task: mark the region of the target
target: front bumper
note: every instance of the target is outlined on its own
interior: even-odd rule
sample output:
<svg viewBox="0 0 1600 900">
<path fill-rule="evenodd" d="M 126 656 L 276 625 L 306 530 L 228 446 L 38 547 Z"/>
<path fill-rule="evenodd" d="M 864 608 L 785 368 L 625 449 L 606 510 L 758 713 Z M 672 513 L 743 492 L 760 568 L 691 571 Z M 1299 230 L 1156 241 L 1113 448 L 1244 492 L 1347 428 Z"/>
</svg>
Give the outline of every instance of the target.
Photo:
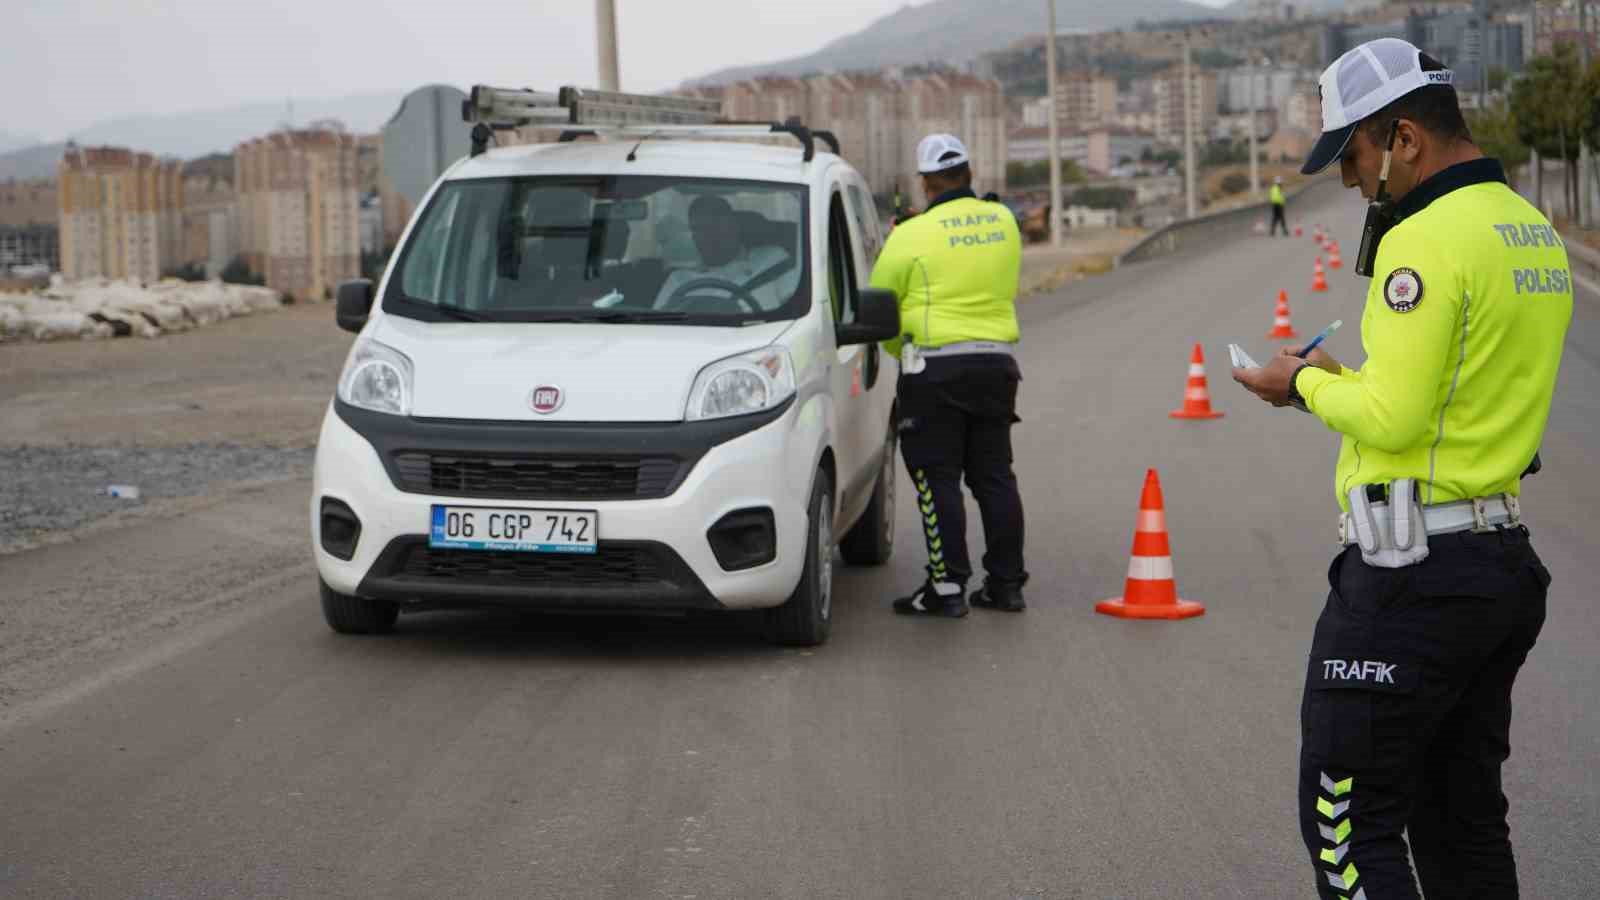
<svg viewBox="0 0 1600 900">
<path fill-rule="evenodd" d="M 793 591 L 803 570 L 807 498 L 821 436 L 808 433 L 805 417 L 793 405 L 746 423 L 730 421 L 709 433 L 703 426 L 643 426 L 661 430 L 650 449 L 674 451 L 685 461 L 664 496 L 617 500 L 577 499 L 505 499 L 460 493 L 477 489 L 463 480 L 458 492 L 430 493 L 402 490 L 396 483 L 419 487 L 416 479 L 396 470 L 395 457 L 417 449 L 463 453 L 474 440 L 488 441 L 499 454 L 516 445 L 527 452 L 574 451 L 595 427 L 522 426 L 511 423 L 453 423 L 442 433 L 438 423 L 385 416 L 377 419 L 339 404 L 329 406 L 319 439 L 311 504 L 312 545 L 321 578 L 336 592 L 398 601 L 407 610 L 487 606 L 582 609 L 669 610 L 764 608 L 783 604 Z M 598 552 L 592 556 L 429 550 L 427 528 L 433 504 L 464 504 L 518 508 L 596 510 L 599 516 Z M 731 573 L 720 566 L 706 532 L 733 511 L 764 508 L 772 511 L 777 553 L 770 562 Z M 360 519 L 359 539 L 346 560 L 327 552 L 320 537 L 323 499 L 340 500 Z M 625 447 L 642 443 L 637 429 L 617 433 Z"/>
</svg>

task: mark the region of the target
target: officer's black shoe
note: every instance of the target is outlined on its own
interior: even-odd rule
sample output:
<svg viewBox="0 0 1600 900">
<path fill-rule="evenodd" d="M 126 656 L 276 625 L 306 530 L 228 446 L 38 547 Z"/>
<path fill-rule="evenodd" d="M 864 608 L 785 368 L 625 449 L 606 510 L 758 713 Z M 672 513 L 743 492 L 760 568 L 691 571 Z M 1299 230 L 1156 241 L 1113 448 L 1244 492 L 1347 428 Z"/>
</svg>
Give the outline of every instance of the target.
<svg viewBox="0 0 1600 900">
<path fill-rule="evenodd" d="M 965 597 L 965 587 L 959 583 L 945 582 L 934 582 L 930 580 L 917 588 L 911 595 L 894 600 L 893 607 L 896 613 L 911 615 L 925 615 L 958 618 L 966 616 L 969 610 Z"/>
<path fill-rule="evenodd" d="M 1022 612 L 1026 607 L 1022 592 L 1022 584 L 997 582 L 987 579 L 985 584 L 970 596 L 971 606 L 1009 612 Z"/>
</svg>

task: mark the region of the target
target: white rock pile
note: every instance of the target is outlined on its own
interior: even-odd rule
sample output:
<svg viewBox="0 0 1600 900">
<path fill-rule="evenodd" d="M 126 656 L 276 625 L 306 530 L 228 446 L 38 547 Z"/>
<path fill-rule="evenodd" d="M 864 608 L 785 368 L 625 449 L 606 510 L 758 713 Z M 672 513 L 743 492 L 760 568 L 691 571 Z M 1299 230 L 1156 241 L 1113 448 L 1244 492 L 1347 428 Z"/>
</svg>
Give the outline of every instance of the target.
<svg viewBox="0 0 1600 900">
<path fill-rule="evenodd" d="M 90 339 L 130 336 L 151 337 L 208 325 L 230 318 L 279 309 L 283 303 L 281 293 L 264 287 L 228 284 L 219 281 L 189 282 L 169 279 L 147 286 L 125 281 L 95 280 L 64 282 L 58 274 L 47 288 L 31 294 L 0 294 L 0 341 Z"/>
</svg>

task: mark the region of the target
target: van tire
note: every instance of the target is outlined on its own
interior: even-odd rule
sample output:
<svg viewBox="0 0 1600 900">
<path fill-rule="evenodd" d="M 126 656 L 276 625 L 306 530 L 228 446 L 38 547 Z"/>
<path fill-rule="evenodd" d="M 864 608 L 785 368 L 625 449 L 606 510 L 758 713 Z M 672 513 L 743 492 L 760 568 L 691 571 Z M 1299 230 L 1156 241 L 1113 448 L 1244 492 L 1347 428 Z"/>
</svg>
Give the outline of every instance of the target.
<svg viewBox="0 0 1600 900">
<path fill-rule="evenodd" d="M 392 631 L 398 616 L 398 606 L 395 602 L 346 595 L 336 592 L 319 578 L 319 584 L 322 608 L 325 620 L 332 630 L 341 634 L 384 634 Z"/>
<path fill-rule="evenodd" d="M 887 562 L 892 555 L 894 543 L 895 513 L 894 507 L 895 493 L 897 436 L 892 428 L 888 434 L 882 453 L 883 458 L 868 506 L 840 543 L 840 550 L 845 561 L 851 565 L 878 566 Z"/>
<path fill-rule="evenodd" d="M 831 625 L 833 536 L 832 531 L 833 506 L 831 481 L 826 471 L 818 470 L 808 506 L 808 521 L 804 568 L 796 589 L 784 604 L 766 611 L 767 636 L 773 643 L 790 646 L 817 646 L 827 641 Z"/>
</svg>

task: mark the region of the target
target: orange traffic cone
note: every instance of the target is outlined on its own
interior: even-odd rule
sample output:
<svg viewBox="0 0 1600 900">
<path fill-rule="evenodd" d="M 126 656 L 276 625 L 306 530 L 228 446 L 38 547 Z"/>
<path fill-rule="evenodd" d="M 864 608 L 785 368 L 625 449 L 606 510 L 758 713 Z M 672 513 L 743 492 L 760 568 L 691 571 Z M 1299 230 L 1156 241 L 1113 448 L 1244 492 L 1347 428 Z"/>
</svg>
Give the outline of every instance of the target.
<svg viewBox="0 0 1600 900">
<path fill-rule="evenodd" d="M 1290 339 L 1297 338 L 1298 334 L 1292 327 L 1286 291 L 1280 291 L 1275 312 L 1274 326 L 1267 336 L 1273 339 Z M 1319 271 L 1317 278 L 1322 277 Z"/>
<path fill-rule="evenodd" d="M 1319 255 L 1316 259 L 1313 272 L 1313 280 L 1311 288 L 1312 292 L 1326 292 L 1328 288 L 1321 257 Z"/>
<path fill-rule="evenodd" d="M 1297 224 L 1294 229 L 1294 236 L 1297 238 L 1303 236 L 1303 228 Z"/>
<path fill-rule="evenodd" d="M 1204 358 L 1201 344 L 1197 342 L 1193 347 L 1183 405 L 1180 409 L 1172 411 L 1168 416 L 1179 419 L 1213 419 L 1223 417 L 1223 412 L 1212 410 L 1204 368 Z"/>
<path fill-rule="evenodd" d="M 1330 257 L 1328 263 L 1329 268 L 1336 269 L 1342 268 L 1342 261 L 1337 241 L 1332 241 L 1330 245 Z"/>
<path fill-rule="evenodd" d="M 1178 597 L 1174 578 L 1162 495 L 1156 469 L 1148 469 L 1143 489 L 1124 595 L 1097 603 L 1096 612 L 1119 617 L 1146 619 L 1180 619 L 1202 615 L 1206 611 L 1202 604 L 1183 600 Z"/>
</svg>

